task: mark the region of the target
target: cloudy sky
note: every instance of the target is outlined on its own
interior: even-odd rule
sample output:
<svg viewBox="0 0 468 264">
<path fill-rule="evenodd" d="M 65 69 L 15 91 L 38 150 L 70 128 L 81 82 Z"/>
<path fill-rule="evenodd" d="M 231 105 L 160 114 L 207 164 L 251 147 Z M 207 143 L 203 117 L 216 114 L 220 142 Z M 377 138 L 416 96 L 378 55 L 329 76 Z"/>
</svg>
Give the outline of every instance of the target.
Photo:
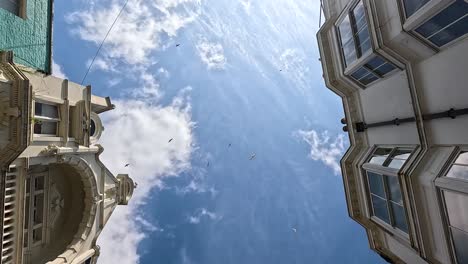
<svg viewBox="0 0 468 264">
<path fill-rule="evenodd" d="M 380 259 L 369 250 L 364 230 L 348 219 L 338 161 L 348 145 L 346 135 L 342 134 L 339 121 L 343 115 L 340 100 L 323 86 L 315 35 L 318 28 L 319 0 L 129 0 L 93 64 L 83 84 L 91 84 L 94 94 L 112 97 L 117 109 L 103 115 L 105 130 L 101 143 L 104 147 L 104 161 L 114 173 L 129 173 L 139 184 L 129 206 L 117 208 L 98 241 L 102 250 L 99 264 L 164 263 L 185 264 L 256 263 L 379 263 Z M 81 83 L 102 40 L 124 4 L 125 0 L 71 0 L 55 2 L 54 27 L 54 74 Z"/>
</svg>

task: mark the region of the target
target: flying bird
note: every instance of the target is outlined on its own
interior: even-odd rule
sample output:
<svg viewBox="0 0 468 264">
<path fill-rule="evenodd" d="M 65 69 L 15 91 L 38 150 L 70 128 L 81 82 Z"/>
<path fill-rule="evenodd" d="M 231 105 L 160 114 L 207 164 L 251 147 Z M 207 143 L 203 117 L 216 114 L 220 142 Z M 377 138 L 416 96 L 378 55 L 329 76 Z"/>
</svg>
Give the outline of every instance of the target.
<svg viewBox="0 0 468 264">
<path fill-rule="evenodd" d="M 181 45 L 178 43 L 177 42 L 176 47 L 179 47 Z"/>
<path fill-rule="evenodd" d="M 282 72 L 282 69 L 280 69 L 280 72 Z"/>
<path fill-rule="evenodd" d="M 169 143 L 173 141 L 173 138 L 172 138 L 168 140 L 168 144 Z"/>
<path fill-rule="evenodd" d="M 229 142 L 228 147 L 231 147 L 233 145 L 230 143 Z"/>
<path fill-rule="evenodd" d="M 210 162 L 208 160 L 207 165 L 208 168 L 210 166 Z"/>
<path fill-rule="evenodd" d="M 127 167 L 131 165 L 128 163 L 124 165 L 126 166 L 124 167 Z"/>
<path fill-rule="evenodd" d="M 256 155 L 257 154 L 252 154 L 249 159 L 250 160 L 251 160 L 255 159 Z"/>
</svg>

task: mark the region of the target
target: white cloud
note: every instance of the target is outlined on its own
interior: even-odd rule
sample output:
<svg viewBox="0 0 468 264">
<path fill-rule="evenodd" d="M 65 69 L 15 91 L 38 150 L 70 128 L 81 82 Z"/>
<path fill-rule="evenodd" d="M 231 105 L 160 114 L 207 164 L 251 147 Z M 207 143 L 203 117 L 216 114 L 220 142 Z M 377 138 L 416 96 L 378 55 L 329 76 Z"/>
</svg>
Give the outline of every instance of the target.
<svg viewBox="0 0 468 264">
<path fill-rule="evenodd" d="M 154 1 L 129 1 L 126 7 L 110 33 L 100 54 L 101 58 L 106 61 L 113 60 L 122 60 L 127 63 L 132 64 L 142 64 L 151 61 L 151 52 L 161 48 L 161 41 L 164 36 L 174 37 L 180 29 L 193 22 L 198 15 L 199 4 L 201 4 L 199 0 L 158 0 Z M 72 33 L 81 39 L 99 45 L 120 11 L 123 5 L 122 1 L 114 0 L 105 0 L 96 5 L 87 5 L 88 9 L 78 11 L 71 13 L 66 16 L 66 21 L 72 25 Z M 105 70 L 105 67 L 100 68 Z"/>
<path fill-rule="evenodd" d="M 201 59 L 203 63 L 207 65 L 208 69 L 224 69 L 226 64 L 226 59 L 224 55 L 224 51 L 223 46 L 219 43 L 210 42 L 205 38 L 201 38 L 196 45 L 196 48 Z"/>
<path fill-rule="evenodd" d="M 169 78 L 170 76 L 170 75 L 169 71 L 164 68 L 160 67 L 158 70 L 159 75 L 165 78 Z"/>
<path fill-rule="evenodd" d="M 331 139 L 327 131 L 320 133 L 314 130 L 306 131 L 300 130 L 294 133 L 299 137 L 307 143 L 311 147 L 310 151 L 309 156 L 312 160 L 316 161 L 320 161 L 333 170 L 337 176 L 340 172 L 340 166 L 339 162 L 345 150 L 344 136 L 341 134 L 336 137 Z"/>
<path fill-rule="evenodd" d="M 53 60 L 52 63 L 52 75 L 56 77 L 64 79 L 69 79 L 63 71 L 62 67 Z"/>
<path fill-rule="evenodd" d="M 199 224 L 202 219 L 203 218 L 205 217 L 211 220 L 220 220 L 222 217 L 213 212 L 208 211 L 206 208 L 202 208 L 198 210 L 197 211 L 194 215 L 188 217 L 188 219 L 189 223 L 194 224 Z"/>
<path fill-rule="evenodd" d="M 250 0 L 241 0 L 240 2 L 242 7 L 247 14 L 250 15 L 251 11 L 251 4 Z"/>
<path fill-rule="evenodd" d="M 194 144 L 192 131 L 194 126 L 191 120 L 190 106 L 186 94 L 182 93 L 177 96 L 169 106 L 153 106 L 142 100 L 115 101 L 116 109 L 102 115 L 105 131 L 100 143 L 104 146 L 105 150 L 102 156 L 103 161 L 113 173 L 128 173 L 139 184 L 128 206 L 118 206 L 98 239 L 98 244 L 102 245 L 99 263 L 108 264 L 120 263 L 125 264 L 132 264 L 140 262 L 137 247 L 141 240 L 145 238 L 145 231 L 163 231 L 158 227 L 139 216 L 138 208 L 146 202 L 152 190 L 161 185 L 161 178 L 168 176 L 175 175 L 190 168 L 190 159 Z M 127 163 L 131 163 L 129 167 L 123 167 Z M 174 139 L 171 143 L 167 143 L 170 138 Z"/>
</svg>

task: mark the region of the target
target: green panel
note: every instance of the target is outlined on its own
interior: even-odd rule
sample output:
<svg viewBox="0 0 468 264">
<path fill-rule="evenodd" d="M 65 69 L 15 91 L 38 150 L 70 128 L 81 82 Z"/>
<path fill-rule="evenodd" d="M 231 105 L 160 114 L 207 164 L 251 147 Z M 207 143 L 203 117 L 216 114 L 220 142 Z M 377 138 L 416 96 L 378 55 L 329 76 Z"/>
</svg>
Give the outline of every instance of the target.
<svg viewBox="0 0 468 264">
<path fill-rule="evenodd" d="M 27 3 L 27 18 L 23 19 L 5 10 L 0 8 L 0 50 L 13 50 L 15 62 L 21 64 L 40 70 L 50 74 L 51 42 L 51 30 L 50 23 L 52 8 L 52 0 L 25 0 Z"/>
</svg>

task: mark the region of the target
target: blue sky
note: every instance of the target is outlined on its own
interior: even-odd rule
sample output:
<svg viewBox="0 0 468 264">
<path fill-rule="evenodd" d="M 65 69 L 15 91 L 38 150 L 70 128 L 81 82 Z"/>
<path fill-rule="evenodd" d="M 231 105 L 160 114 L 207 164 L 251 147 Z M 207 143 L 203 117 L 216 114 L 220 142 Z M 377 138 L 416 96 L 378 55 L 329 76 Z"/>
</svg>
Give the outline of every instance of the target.
<svg viewBox="0 0 468 264">
<path fill-rule="evenodd" d="M 111 97 L 118 108 L 103 115 L 105 131 L 100 143 L 105 147 L 104 161 L 114 173 L 129 173 L 139 184 L 130 205 L 117 208 L 99 240 L 102 250 L 99 263 L 195 263 L 206 264 L 229 263 L 380 263 L 380 259 L 369 249 L 364 230 L 348 218 L 338 162 L 347 145 L 346 135 L 342 134 L 339 121 L 343 114 L 340 99 L 324 87 L 315 36 L 318 27 L 319 1 L 296 0 L 165 0 L 147 1 L 129 0 L 128 4 L 109 36 L 84 83 L 93 86 L 93 94 Z M 80 82 L 99 44 L 124 2 L 116 0 L 73 0 L 55 2 L 54 31 L 54 74 L 66 76 L 72 81 Z"/>
</svg>

